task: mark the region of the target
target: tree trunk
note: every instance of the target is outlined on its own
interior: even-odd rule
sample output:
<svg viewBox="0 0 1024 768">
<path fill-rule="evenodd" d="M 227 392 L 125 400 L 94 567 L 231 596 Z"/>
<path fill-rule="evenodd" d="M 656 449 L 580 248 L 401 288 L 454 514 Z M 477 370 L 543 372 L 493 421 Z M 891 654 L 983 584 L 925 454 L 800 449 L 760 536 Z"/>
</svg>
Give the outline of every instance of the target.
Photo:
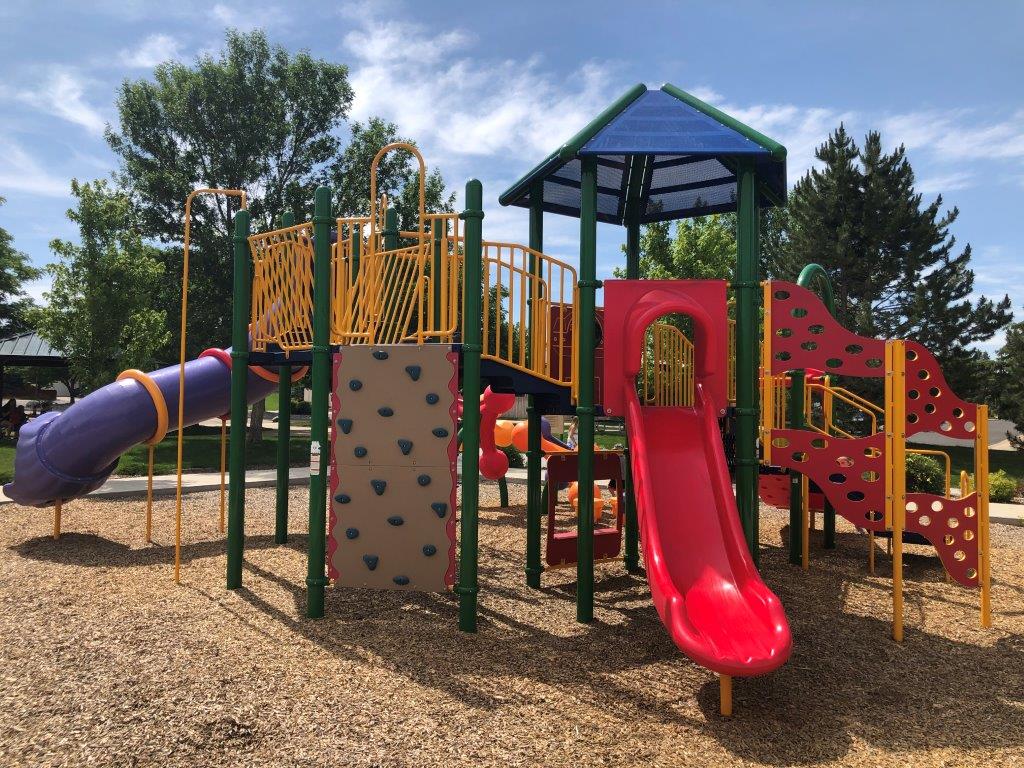
<svg viewBox="0 0 1024 768">
<path fill-rule="evenodd" d="M 263 421 L 266 409 L 266 401 L 263 399 L 253 404 L 250 413 L 250 417 L 247 435 L 247 442 L 250 444 L 258 444 L 263 442 Z"/>
</svg>

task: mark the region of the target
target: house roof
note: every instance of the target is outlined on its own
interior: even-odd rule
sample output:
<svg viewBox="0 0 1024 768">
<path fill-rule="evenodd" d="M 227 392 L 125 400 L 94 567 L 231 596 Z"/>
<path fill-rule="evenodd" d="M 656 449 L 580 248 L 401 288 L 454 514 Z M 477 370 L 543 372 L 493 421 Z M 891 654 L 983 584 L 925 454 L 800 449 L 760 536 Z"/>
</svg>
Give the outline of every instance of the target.
<svg viewBox="0 0 1024 768">
<path fill-rule="evenodd" d="M 0 365 L 45 366 L 59 367 L 66 366 L 68 361 L 64 356 L 54 350 L 38 333 L 30 331 L 0 340 Z"/>
<path fill-rule="evenodd" d="M 499 197 L 500 204 L 530 207 L 534 193 L 542 195 L 542 210 L 576 217 L 580 215 L 581 157 L 596 157 L 598 180 L 597 220 L 620 225 L 635 217 L 641 224 L 732 211 L 736 208 L 736 170 L 740 159 L 753 159 L 758 176 L 760 205 L 766 207 L 784 202 L 786 193 L 786 150 L 782 145 L 669 83 L 654 91 L 638 84 L 621 96 L 575 136 L 552 153 Z"/>
</svg>

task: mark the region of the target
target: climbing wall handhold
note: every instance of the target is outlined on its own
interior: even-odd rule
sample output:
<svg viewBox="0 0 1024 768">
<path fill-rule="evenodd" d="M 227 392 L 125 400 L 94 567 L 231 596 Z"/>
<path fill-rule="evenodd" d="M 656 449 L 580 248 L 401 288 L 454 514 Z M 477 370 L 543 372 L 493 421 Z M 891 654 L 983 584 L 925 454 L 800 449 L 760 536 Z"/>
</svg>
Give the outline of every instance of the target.
<svg viewBox="0 0 1024 768">
<path fill-rule="evenodd" d="M 398 515 L 394 515 L 387 518 L 387 522 L 391 525 L 396 527 L 400 526 L 404 524 L 404 519 Z"/>
<path fill-rule="evenodd" d="M 431 504 L 431 508 L 439 518 L 444 518 L 447 513 L 448 506 L 447 503 L 441 502 L 435 502 Z"/>
<path fill-rule="evenodd" d="M 422 474 L 417 477 L 417 482 L 419 485 L 424 487 L 430 485 L 431 481 L 430 475 L 426 474 Z"/>
<path fill-rule="evenodd" d="M 351 499 L 349 495 L 344 493 L 339 493 L 334 497 L 336 502 L 340 504 L 346 504 L 350 503 Z"/>
<path fill-rule="evenodd" d="M 370 571 L 372 571 L 376 569 L 379 561 L 379 557 L 375 555 L 363 555 L 362 559 L 365 564 Z"/>
<path fill-rule="evenodd" d="M 367 449 L 363 446 L 356 446 L 353 451 L 355 458 L 364 458 L 368 453 Z"/>
<path fill-rule="evenodd" d="M 413 444 L 412 441 L 404 439 L 398 439 L 397 443 L 403 455 L 408 456 L 413 448 Z"/>
<path fill-rule="evenodd" d="M 383 417 L 390 417 L 394 415 L 394 412 L 392 408 L 384 406 L 377 409 L 378 414 Z"/>
<path fill-rule="evenodd" d="M 432 430 L 433 435 L 439 438 L 447 438 L 449 435 L 449 431 L 445 428 L 441 427 L 437 427 Z"/>
<path fill-rule="evenodd" d="M 400 575 L 393 577 L 393 582 L 398 585 L 403 586 L 410 584 L 410 579 L 406 576 Z"/>
<path fill-rule="evenodd" d="M 422 551 L 425 556 L 429 557 L 435 555 L 437 551 L 437 547 L 432 544 L 427 544 L 422 547 Z"/>
<path fill-rule="evenodd" d="M 422 367 L 418 365 L 411 365 L 405 367 L 405 371 L 414 382 L 418 381 L 421 375 Z"/>
<path fill-rule="evenodd" d="M 354 392 L 360 390 L 363 386 L 361 381 L 357 379 L 351 379 L 349 382 L 349 386 L 350 390 Z"/>
<path fill-rule="evenodd" d="M 435 393 L 428 393 L 425 398 L 427 404 L 432 405 L 439 403 L 439 396 Z"/>
<path fill-rule="evenodd" d="M 379 496 L 383 495 L 386 489 L 387 484 L 385 480 L 373 479 L 371 481 L 371 485 L 375 493 Z"/>
<path fill-rule="evenodd" d="M 353 420 L 348 418 L 340 418 L 336 421 L 343 434 L 347 435 L 350 433 L 353 426 Z"/>
<path fill-rule="evenodd" d="M 375 359 L 382 361 L 387 360 L 389 356 L 387 351 L 381 350 L 374 350 L 372 354 Z"/>
<path fill-rule="evenodd" d="M 346 528 L 346 536 L 349 540 L 353 540 L 359 537 L 359 533 L 358 529 L 353 527 Z"/>
</svg>

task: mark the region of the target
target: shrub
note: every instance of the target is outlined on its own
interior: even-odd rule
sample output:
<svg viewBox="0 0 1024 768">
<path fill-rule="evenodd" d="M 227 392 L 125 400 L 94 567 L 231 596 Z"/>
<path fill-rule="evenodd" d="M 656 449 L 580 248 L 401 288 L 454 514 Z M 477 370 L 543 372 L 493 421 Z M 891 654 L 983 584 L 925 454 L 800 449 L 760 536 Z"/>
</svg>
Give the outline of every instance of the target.
<svg viewBox="0 0 1024 768">
<path fill-rule="evenodd" d="M 945 470 L 938 460 L 930 456 L 908 453 L 906 457 L 906 492 L 911 493 L 927 493 L 939 495 L 945 495 Z"/>
<path fill-rule="evenodd" d="M 311 414 L 311 403 L 301 399 L 292 399 L 291 404 L 291 411 L 292 415 L 307 415 Z"/>
<path fill-rule="evenodd" d="M 1007 503 L 1012 502 L 1017 495 L 1018 487 L 1017 481 L 1006 473 L 1004 469 L 989 474 L 989 495 L 991 501 L 999 503 Z"/>
<path fill-rule="evenodd" d="M 525 468 L 525 459 L 523 454 L 513 445 L 509 445 L 500 449 L 505 453 L 509 460 L 509 468 Z"/>
</svg>

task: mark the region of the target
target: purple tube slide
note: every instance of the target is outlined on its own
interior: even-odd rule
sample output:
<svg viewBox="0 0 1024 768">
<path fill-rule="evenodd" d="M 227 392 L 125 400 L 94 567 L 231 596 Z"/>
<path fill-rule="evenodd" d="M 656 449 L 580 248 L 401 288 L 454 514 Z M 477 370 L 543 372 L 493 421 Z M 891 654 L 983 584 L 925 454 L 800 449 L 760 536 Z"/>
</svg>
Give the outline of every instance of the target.
<svg viewBox="0 0 1024 768">
<path fill-rule="evenodd" d="M 93 392 L 62 412 L 49 412 L 29 422 L 21 429 L 15 455 L 14 480 L 4 486 L 4 493 L 17 504 L 41 507 L 83 496 L 101 486 L 114 470 L 122 453 L 153 436 L 157 426 L 157 409 L 148 391 L 137 381 L 125 379 L 107 385 Z M 202 356 L 185 364 L 184 424 L 188 426 L 228 413 L 230 404 L 230 369 L 216 356 Z M 168 432 L 176 430 L 179 387 L 179 365 L 172 365 L 148 374 L 159 389 L 168 410 Z M 264 398 L 277 388 L 277 384 L 256 375 L 250 368 L 248 379 L 248 400 L 252 403 Z"/>
</svg>

